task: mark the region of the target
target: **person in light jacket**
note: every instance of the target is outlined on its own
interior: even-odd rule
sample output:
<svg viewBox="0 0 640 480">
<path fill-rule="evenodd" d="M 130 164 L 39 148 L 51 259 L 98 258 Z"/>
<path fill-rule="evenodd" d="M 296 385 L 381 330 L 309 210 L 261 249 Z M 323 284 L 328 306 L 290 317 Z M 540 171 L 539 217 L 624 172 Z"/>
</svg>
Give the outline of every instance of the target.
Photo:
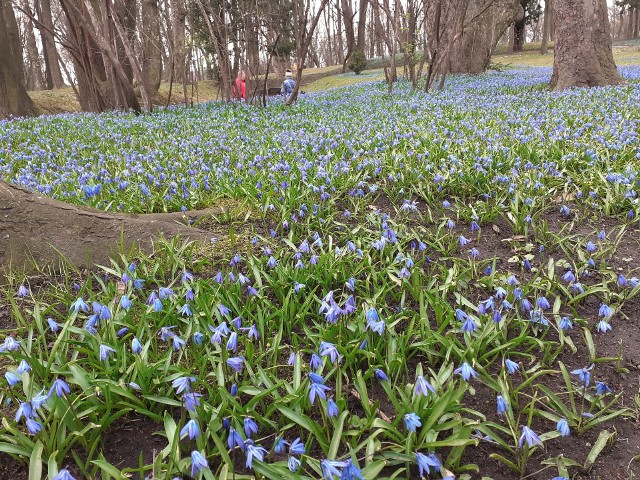
<svg viewBox="0 0 640 480">
<path fill-rule="evenodd" d="M 287 70 L 285 74 L 285 79 L 282 86 L 281 91 L 281 95 L 283 95 L 286 102 L 293 91 L 297 83 L 293 80 L 293 76 L 291 70 Z"/>
</svg>

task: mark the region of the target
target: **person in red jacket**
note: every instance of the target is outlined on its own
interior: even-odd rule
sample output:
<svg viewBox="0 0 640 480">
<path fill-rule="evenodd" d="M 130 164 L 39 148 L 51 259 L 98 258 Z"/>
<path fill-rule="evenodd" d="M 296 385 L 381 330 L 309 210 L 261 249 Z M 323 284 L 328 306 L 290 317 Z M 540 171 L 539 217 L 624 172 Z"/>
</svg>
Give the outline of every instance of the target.
<svg viewBox="0 0 640 480">
<path fill-rule="evenodd" d="M 246 88 L 245 73 L 244 71 L 240 71 L 235 81 L 234 88 L 234 98 L 238 99 L 238 100 L 242 99 L 242 100 L 246 99 Z"/>
</svg>

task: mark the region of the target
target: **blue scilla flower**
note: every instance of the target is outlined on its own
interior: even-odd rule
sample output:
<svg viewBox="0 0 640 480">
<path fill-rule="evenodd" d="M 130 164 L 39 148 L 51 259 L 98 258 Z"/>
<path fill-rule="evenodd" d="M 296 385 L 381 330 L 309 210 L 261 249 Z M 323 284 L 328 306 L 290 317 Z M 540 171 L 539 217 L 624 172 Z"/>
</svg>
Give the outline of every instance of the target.
<svg viewBox="0 0 640 480">
<path fill-rule="evenodd" d="M 68 384 L 64 380 L 57 378 L 53 383 L 50 389 L 49 394 L 55 393 L 57 397 L 61 397 L 70 393 L 70 388 Z"/>
<path fill-rule="evenodd" d="M 132 341 L 132 352 L 135 354 L 139 354 L 142 350 L 143 348 L 141 343 L 137 337 L 134 337 Z"/>
<path fill-rule="evenodd" d="M 333 398 L 329 398 L 327 402 L 327 415 L 330 417 L 337 417 L 339 413 L 339 409 Z"/>
<path fill-rule="evenodd" d="M 237 349 L 238 336 L 237 332 L 233 331 L 230 335 L 226 345 L 226 350 L 235 352 Z"/>
<path fill-rule="evenodd" d="M 441 463 L 436 456 L 432 453 L 426 455 L 420 452 L 416 452 L 416 461 L 418 465 L 420 477 L 421 479 L 425 474 L 429 475 L 432 469 L 436 472 L 441 470 Z"/>
<path fill-rule="evenodd" d="M 89 307 L 87 303 L 80 297 L 79 297 L 71 304 L 70 309 L 71 312 L 72 310 L 75 314 L 76 313 L 81 310 L 84 312 L 88 312 L 89 311 Z"/>
<path fill-rule="evenodd" d="M 21 402 L 17 410 L 16 409 L 15 420 L 18 423 L 22 417 L 28 418 L 32 418 L 35 414 L 30 403 L 26 402 Z"/>
<path fill-rule="evenodd" d="M 343 469 L 342 473 L 339 480 L 355 480 L 357 479 L 361 480 L 365 480 L 360 470 L 357 465 L 350 460 L 349 459 Z"/>
<path fill-rule="evenodd" d="M 21 298 L 28 297 L 30 294 L 29 289 L 23 285 L 20 285 L 17 292 L 17 296 Z"/>
<path fill-rule="evenodd" d="M 197 451 L 193 451 L 191 454 L 192 467 L 191 468 L 191 476 L 194 477 L 200 472 L 205 469 L 208 469 L 209 467 L 208 463 L 205 457 L 201 453 Z"/>
<path fill-rule="evenodd" d="M 298 436 L 291 444 L 289 448 L 289 453 L 292 455 L 302 455 L 306 453 L 306 450 L 300 438 Z"/>
<path fill-rule="evenodd" d="M 408 431 L 415 433 L 417 428 L 422 426 L 421 419 L 417 414 L 413 413 L 409 413 L 404 415 L 404 420 L 405 426 Z"/>
<path fill-rule="evenodd" d="M 246 464 L 246 468 L 253 469 L 253 460 L 263 461 L 264 455 L 268 453 L 266 449 L 258 445 L 256 445 L 250 440 L 245 440 Z"/>
<path fill-rule="evenodd" d="M 64 469 L 60 470 L 52 479 L 53 480 L 76 480 L 69 471 L 70 470 Z"/>
<path fill-rule="evenodd" d="M 196 345 L 202 345 L 204 337 L 204 334 L 201 332 L 195 332 L 193 335 L 193 340 Z"/>
<path fill-rule="evenodd" d="M 22 359 L 19 364 L 15 372 L 21 375 L 25 373 L 27 373 L 31 371 L 31 367 L 25 359 Z"/>
<path fill-rule="evenodd" d="M 289 456 L 288 461 L 288 467 L 290 471 L 295 473 L 301 465 L 301 461 L 295 457 L 293 456 Z"/>
<path fill-rule="evenodd" d="M 187 393 L 190 391 L 190 384 L 196 381 L 196 377 L 188 376 L 182 376 L 177 378 L 172 381 L 172 385 L 176 390 L 176 394 L 182 393 L 183 391 Z"/>
<path fill-rule="evenodd" d="M 286 447 L 288 444 L 288 442 L 278 436 L 275 440 L 274 443 L 274 452 L 277 454 L 281 454 L 285 451 Z"/>
<path fill-rule="evenodd" d="M 334 480 L 334 477 L 341 477 L 341 469 L 347 465 L 347 462 L 343 461 L 334 461 L 325 459 L 320 462 L 320 464 L 323 476 L 323 480 Z"/>
<path fill-rule="evenodd" d="M 573 328 L 573 325 L 571 321 L 568 317 L 562 317 L 559 322 L 559 328 L 562 330 L 568 330 Z"/>
<path fill-rule="evenodd" d="M 509 407 L 507 402 L 503 397 L 502 395 L 498 394 L 496 398 L 496 404 L 497 412 L 498 416 L 502 416 L 507 411 Z"/>
<path fill-rule="evenodd" d="M 375 377 L 380 381 L 387 381 L 389 380 L 387 375 L 386 374 L 383 370 L 378 368 L 374 372 Z"/>
<path fill-rule="evenodd" d="M 32 418 L 27 418 L 26 423 L 27 430 L 29 434 L 34 435 L 35 435 L 42 430 L 42 424 L 34 419 Z"/>
<path fill-rule="evenodd" d="M 252 438 L 254 434 L 258 434 L 258 426 L 256 422 L 251 418 L 249 417 L 245 417 L 244 420 L 244 428 L 245 434 L 247 438 Z"/>
<path fill-rule="evenodd" d="M 195 419 L 190 419 L 183 427 L 180 432 L 180 438 L 185 438 L 183 437 L 188 436 L 190 440 L 197 438 L 200 434 L 200 429 L 198 423 Z"/>
<path fill-rule="evenodd" d="M 336 346 L 333 343 L 321 341 L 319 349 L 319 353 L 321 357 L 328 356 L 331 362 L 335 363 L 340 360 L 340 356 Z"/>
<path fill-rule="evenodd" d="M 124 310 L 128 310 L 131 306 L 132 303 L 128 295 L 123 295 L 120 300 L 120 307 L 124 309 Z"/>
<path fill-rule="evenodd" d="M 9 371 L 5 372 L 5 380 L 6 378 L 8 384 L 12 387 L 16 385 L 17 383 L 21 382 L 21 378 L 17 374 L 13 372 Z"/>
<path fill-rule="evenodd" d="M 612 317 L 615 313 L 615 310 L 609 306 L 603 303 L 600 306 L 598 314 L 599 317 L 603 317 L 604 319 L 608 319 Z"/>
<path fill-rule="evenodd" d="M 198 393 L 192 392 L 187 392 L 182 397 L 182 401 L 184 406 L 188 411 L 192 413 L 196 411 L 196 408 L 200 406 L 200 399 L 203 395 Z"/>
<path fill-rule="evenodd" d="M 186 341 L 176 335 L 175 334 L 172 338 L 172 346 L 174 351 L 180 350 L 180 349 L 186 345 Z"/>
<path fill-rule="evenodd" d="M 542 296 L 538 298 L 537 301 L 538 308 L 542 310 L 549 309 L 551 306 L 546 297 Z"/>
<path fill-rule="evenodd" d="M 597 381 L 595 387 L 597 396 L 598 395 L 605 395 L 612 392 L 611 388 L 605 383 L 603 382 Z"/>
<path fill-rule="evenodd" d="M 567 421 L 565 418 L 561 418 L 557 423 L 556 428 L 558 432 L 560 432 L 563 437 L 569 436 L 570 434 L 570 429 Z"/>
<path fill-rule="evenodd" d="M 192 311 L 190 307 L 189 303 L 186 303 L 180 308 L 179 313 L 180 315 L 185 316 L 192 316 Z"/>
<path fill-rule="evenodd" d="M 163 305 L 161 300 L 159 299 L 161 298 L 155 298 L 152 303 L 153 309 L 156 312 L 161 312 L 163 309 Z"/>
<path fill-rule="evenodd" d="M 538 435 L 534 432 L 527 426 L 522 426 L 522 432 L 521 436 L 519 440 L 519 446 L 521 449 L 526 441 L 527 446 L 531 448 L 537 445 L 542 446 L 542 442 Z"/>
<path fill-rule="evenodd" d="M 518 371 L 519 371 L 520 367 L 519 364 L 509 359 L 505 359 L 505 367 L 506 367 L 509 374 L 513 374 Z"/>
<path fill-rule="evenodd" d="M 461 328 L 462 332 L 472 332 L 478 329 L 477 325 L 473 318 L 469 316 L 467 316 Z"/>
<path fill-rule="evenodd" d="M 454 374 L 460 374 L 464 380 L 468 382 L 471 378 L 475 378 L 477 377 L 477 373 L 467 362 L 463 362 L 463 364 L 458 368 L 454 370 Z"/>
<path fill-rule="evenodd" d="M 420 395 L 427 396 L 430 392 L 435 394 L 436 392 L 434 387 L 420 374 L 416 379 L 416 383 L 414 387 L 414 395 L 416 396 Z"/>
<path fill-rule="evenodd" d="M 241 372 L 243 368 L 244 362 L 244 358 L 241 356 L 237 356 L 239 357 L 234 357 L 228 358 L 226 362 L 228 366 L 234 370 L 236 372 Z"/>
<path fill-rule="evenodd" d="M 239 448 L 244 449 L 244 440 L 239 432 L 237 432 L 234 428 L 230 428 L 228 437 L 227 444 L 230 450 L 234 450 L 235 448 Z"/>
<path fill-rule="evenodd" d="M 598 332 L 605 333 L 611 330 L 612 328 L 610 324 L 604 319 L 603 319 L 598 322 L 596 329 Z"/>
<path fill-rule="evenodd" d="M 47 322 L 49 327 L 51 331 L 55 333 L 59 330 L 60 326 L 60 324 L 56 322 L 51 318 L 47 318 Z"/>
<path fill-rule="evenodd" d="M 102 344 L 99 347 L 99 359 L 102 361 L 106 361 L 109 357 L 111 354 L 116 352 L 116 350 L 106 345 Z"/>
<path fill-rule="evenodd" d="M 588 387 L 590 382 L 591 375 L 590 371 L 594 368 L 594 364 L 591 365 L 591 366 L 578 369 L 571 371 L 571 374 L 576 375 L 578 376 L 581 383 L 586 387 Z"/>
</svg>

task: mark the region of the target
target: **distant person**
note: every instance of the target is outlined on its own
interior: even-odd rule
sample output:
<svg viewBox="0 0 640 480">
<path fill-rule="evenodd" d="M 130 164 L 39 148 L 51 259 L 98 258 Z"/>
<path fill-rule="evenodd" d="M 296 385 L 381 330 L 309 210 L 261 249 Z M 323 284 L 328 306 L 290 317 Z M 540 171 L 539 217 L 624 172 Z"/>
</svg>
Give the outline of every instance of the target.
<svg viewBox="0 0 640 480">
<path fill-rule="evenodd" d="M 235 81 L 233 94 L 235 98 L 239 100 L 243 100 L 246 99 L 246 86 L 245 73 L 244 71 L 240 71 Z"/>
<path fill-rule="evenodd" d="M 285 73 L 285 79 L 282 86 L 281 91 L 281 95 L 283 95 L 286 102 L 287 100 L 295 88 L 296 84 L 292 77 L 293 77 L 291 70 L 287 70 Z"/>
</svg>

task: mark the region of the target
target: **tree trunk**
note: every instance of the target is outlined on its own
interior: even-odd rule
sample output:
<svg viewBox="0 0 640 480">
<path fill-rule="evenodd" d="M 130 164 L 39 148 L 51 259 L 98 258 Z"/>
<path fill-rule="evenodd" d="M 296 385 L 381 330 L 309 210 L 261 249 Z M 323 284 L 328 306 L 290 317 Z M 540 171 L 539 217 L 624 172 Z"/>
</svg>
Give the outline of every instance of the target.
<svg viewBox="0 0 640 480">
<path fill-rule="evenodd" d="M 540 52 L 544 56 L 547 52 L 548 48 L 549 34 L 550 18 L 551 9 L 550 5 L 552 0 L 546 0 L 545 3 L 543 23 L 542 42 Z"/>
<path fill-rule="evenodd" d="M 187 12 L 184 4 L 184 0 L 171 0 L 172 16 L 173 48 L 172 55 L 172 59 L 174 67 L 174 81 L 178 83 L 182 83 L 186 81 L 186 53 L 185 38 L 186 18 Z"/>
<path fill-rule="evenodd" d="M 27 62 L 27 69 L 26 84 L 27 90 L 39 90 L 44 89 L 45 83 L 34 31 L 33 20 L 27 15 L 23 15 L 24 25 L 24 33 L 26 46 Z M 22 6 L 25 12 L 31 11 L 28 0 L 23 0 Z"/>
<path fill-rule="evenodd" d="M 358 23 L 357 34 L 355 46 L 355 50 L 361 52 L 365 53 L 365 37 L 367 22 L 366 23 L 367 8 L 370 0 L 359 0 Z"/>
<path fill-rule="evenodd" d="M 356 41 L 355 35 L 354 20 L 355 15 L 352 8 L 351 0 L 341 0 L 342 14 L 346 39 L 346 53 L 343 60 L 343 65 L 342 72 L 345 73 L 347 64 L 351 56 L 354 52 Z"/>
<path fill-rule="evenodd" d="M 160 21 L 158 4 L 158 0 L 142 0 L 141 8 L 142 26 L 142 51 L 143 55 L 142 66 L 142 71 L 147 91 L 152 100 L 156 97 L 160 86 L 162 75 L 162 50 L 160 28 Z"/>
<path fill-rule="evenodd" d="M 54 30 L 51 7 L 51 0 L 38 0 L 37 7 L 39 21 L 43 27 L 40 31 L 41 35 L 45 62 L 47 87 L 48 89 L 64 87 L 64 82 L 58 60 L 58 54 L 54 39 L 53 28 Z"/>
<path fill-rule="evenodd" d="M 557 36 L 555 50 L 554 68 L 550 86 L 556 90 L 572 87 L 586 87 L 623 84 L 624 80 L 619 73 L 613 58 L 612 44 L 606 0 L 565 0 L 553 2 L 553 14 L 555 19 Z"/>
<path fill-rule="evenodd" d="M 514 23 L 513 36 L 513 51 L 516 52 L 522 51 L 523 49 L 526 38 L 526 18 L 524 14 Z M 520 0 L 520 3 L 523 13 L 525 9 L 529 0 Z"/>
<path fill-rule="evenodd" d="M 66 204 L 0 181 L 0 212 L 3 247 L 0 251 L 0 269 L 4 269 L 10 265 L 14 270 L 33 269 L 33 262 L 39 267 L 50 266 L 54 268 L 61 264 L 60 252 L 69 263 L 79 267 L 91 267 L 93 263 L 106 263 L 121 243 L 121 234 L 127 249 L 134 243 L 146 250 L 151 250 L 153 237 L 160 234 L 170 238 L 179 235 L 184 238 L 206 242 L 210 241 L 211 233 L 178 223 L 213 213 L 213 209 L 181 213 L 134 215 L 105 213 L 96 209 Z"/>
<path fill-rule="evenodd" d="M 36 114 L 36 107 L 27 93 L 22 82 L 22 72 L 17 70 L 17 64 L 12 57 L 9 49 L 0 47 L 0 119 L 7 118 L 10 116 L 28 116 Z M 0 45 L 3 46 L 9 45 L 5 20 L 5 2 L 9 3 L 9 0 L 0 0 Z M 0 205 L 2 205 L 2 199 L 0 199 Z"/>
<path fill-rule="evenodd" d="M 12 69 L 19 74 L 19 79 L 22 84 L 26 86 L 25 77 L 25 70 L 22 46 L 18 26 L 12 4 L 11 0 L 4 0 L 2 5 L 4 20 L 1 26 L 5 30 L 6 34 L 5 41 L 1 43 L 0 48 L 8 48 L 9 54 L 9 60 L 12 64 Z"/>
</svg>

